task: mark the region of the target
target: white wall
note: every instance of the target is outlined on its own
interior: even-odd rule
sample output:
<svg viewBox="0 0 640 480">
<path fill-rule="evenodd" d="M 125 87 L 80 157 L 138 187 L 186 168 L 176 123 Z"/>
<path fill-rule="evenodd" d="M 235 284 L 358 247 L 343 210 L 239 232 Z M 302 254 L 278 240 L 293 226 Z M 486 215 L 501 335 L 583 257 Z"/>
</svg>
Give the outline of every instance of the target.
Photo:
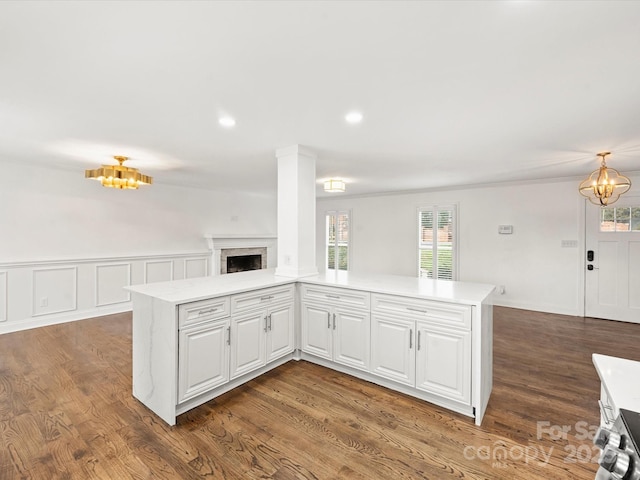
<svg viewBox="0 0 640 480">
<path fill-rule="evenodd" d="M 129 295 L 122 287 L 133 284 L 188 278 L 210 274 L 210 254 L 204 234 L 221 234 L 276 235 L 276 193 L 266 196 L 170 186 L 159 183 L 134 191 L 106 189 L 97 182 L 85 179 L 82 168 L 75 172 L 43 168 L 29 168 L 5 161 L 0 179 L 0 333 L 129 310 L 131 306 Z"/>
<path fill-rule="evenodd" d="M 565 181 L 555 183 L 533 183 L 518 185 L 493 186 L 407 194 L 383 195 L 367 197 L 340 197 L 320 198 L 317 202 L 317 259 L 321 267 L 324 260 L 324 215 L 327 210 L 351 209 L 351 270 L 361 272 L 373 272 L 416 276 L 417 272 L 417 221 L 416 210 L 419 205 L 438 203 L 458 203 L 459 265 L 459 280 L 505 285 L 505 295 L 496 295 L 496 304 L 520 308 L 574 315 L 581 315 L 584 226 L 584 201 L 577 191 L 578 181 Z M 502 224 L 513 225 L 513 235 L 498 235 L 498 227 Z M 577 240 L 578 248 L 561 248 L 561 240 Z"/>
<path fill-rule="evenodd" d="M 5 161 L 0 182 L 0 263 L 49 259 L 126 255 L 178 253 L 207 250 L 204 233 L 276 234 L 276 191 L 270 196 L 252 196 L 245 193 L 221 192 L 156 184 L 135 190 L 118 190 L 101 187 L 98 182 L 85 179 L 82 167 L 76 172 L 39 168 L 29 168 Z"/>
</svg>

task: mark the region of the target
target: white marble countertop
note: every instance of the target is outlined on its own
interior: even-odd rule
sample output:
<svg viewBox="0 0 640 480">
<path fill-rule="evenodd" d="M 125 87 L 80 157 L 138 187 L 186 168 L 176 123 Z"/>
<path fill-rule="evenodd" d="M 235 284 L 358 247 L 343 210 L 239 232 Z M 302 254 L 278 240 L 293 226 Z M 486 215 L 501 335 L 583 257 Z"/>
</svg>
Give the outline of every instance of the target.
<svg viewBox="0 0 640 480">
<path fill-rule="evenodd" d="M 257 289 L 298 282 L 329 286 L 334 286 L 359 290 L 467 304 L 479 304 L 486 301 L 495 289 L 494 285 L 438 280 L 422 279 L 407 276 L 371 274 L 369 275 L 355 274 L 351 272 L 328 272 L 312 276 L 295 278 L 276 276 L 273 269 L 264 269 L 223 275 L 130 286 L 125 289 L 175 304 L 180 304 Z"/>
<path fill-rule="evenodd" d="M 336 271 L 331 270 L 314 276 L 300 278 L 299 282 L 330 286 L 335 286 L 378 293 L 389 294 L 467 304 L 478 304 L 484 302 L 491 295 L 495 288 L 493 285 L 476 283 L 428 279 L 408 276 L 381 274 L 357 274 L 352 272 Z"/>
<path fill-rule="evenodd" d="M 622 408 L 638 412 L 640 412 L 640 384 L 637 380 L 640 376 L 640 362 L 621 358 L 608 356 L 594 353 L 592 356 L 593 362 L 599 376 L 606 389 L 608 394 L 616 409 Z"/>
</svg>

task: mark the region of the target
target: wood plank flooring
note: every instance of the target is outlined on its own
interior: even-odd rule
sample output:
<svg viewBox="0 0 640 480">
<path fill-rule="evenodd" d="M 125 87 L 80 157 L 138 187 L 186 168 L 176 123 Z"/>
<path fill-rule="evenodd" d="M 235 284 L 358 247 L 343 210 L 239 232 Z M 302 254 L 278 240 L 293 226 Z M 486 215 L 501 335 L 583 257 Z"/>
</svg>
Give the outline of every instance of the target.
<svg viewBox="0 0 640 480">
<path fill-rule="evenodd" d="M 115 315 L 20 332 L 0 336 L 0 479 L 279 479 L 594 479 L 598 452 L 588 437 L 598 423 L 599 380 L 590 359 L 594 352 L 640 360 L 640 325 L 495 307 L 494 314 L 494 389 L 482 427 L 477 427 L 470 418 L 306 362 L 291 362 L 178 418 L 176 427 L 169 427 L 131 396 L 131 314 Z"/>
</svg>

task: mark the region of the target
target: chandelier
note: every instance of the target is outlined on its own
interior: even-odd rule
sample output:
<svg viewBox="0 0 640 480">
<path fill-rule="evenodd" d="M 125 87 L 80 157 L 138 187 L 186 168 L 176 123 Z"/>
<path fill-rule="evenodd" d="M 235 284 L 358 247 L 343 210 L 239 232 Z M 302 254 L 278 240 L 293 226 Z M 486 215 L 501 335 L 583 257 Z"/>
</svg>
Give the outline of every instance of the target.
<svg viewBox="0 0 640 480">
<path fill-rule="evenodd" d="M 340 179 L 330 179 L 324 182 L 324 190 L 327 192 L 336 193 L 345 191 L 345 182 Z"/>
<path fill-rule="evenodd" d="M 153 184 L 153 178 L 149 176 L 141 174 L 137 169 L 123 166 L 124 161 L 129 159 L 125 156 L 115 156 L 113 158 L 120 164 L 116 165 L 102 165 L 101 168 L 85 171 L 85 178 L 95 179 L 101 182 L 102 186 L 111 188 L 124 189 L 138 189 L 140 185 Z"/>
<path fill-rule="evenodd" d="M 588 198 L 591 203 L 605 207 L 616 202 L 620 196 L 629 190 L 631 186 L 630 179 L 620 174 L 617 170 L 606 167 L 605 157 L 612 152 L 602 152 L 597 154 L 601 159 L 601 165 L 599 169 L 591 173 L 589 177 L 580 184 L 579 189 L 580 194 Z"/>
</svg>

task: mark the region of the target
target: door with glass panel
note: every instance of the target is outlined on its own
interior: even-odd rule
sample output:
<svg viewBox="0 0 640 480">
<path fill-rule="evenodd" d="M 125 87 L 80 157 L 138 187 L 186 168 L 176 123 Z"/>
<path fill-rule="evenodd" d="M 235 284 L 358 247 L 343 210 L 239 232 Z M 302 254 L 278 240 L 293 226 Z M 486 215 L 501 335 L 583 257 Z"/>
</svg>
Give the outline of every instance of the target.
<svg viewBox="0 0 640 480">
<path fill-rule="evenodd" d="M 585 316 L 599 318 L 640 323 L 640 197 L 627 196 L 621 198 L 613 205 L 602 208 L 586 203 L 586 227 Z"/>
</svg>

